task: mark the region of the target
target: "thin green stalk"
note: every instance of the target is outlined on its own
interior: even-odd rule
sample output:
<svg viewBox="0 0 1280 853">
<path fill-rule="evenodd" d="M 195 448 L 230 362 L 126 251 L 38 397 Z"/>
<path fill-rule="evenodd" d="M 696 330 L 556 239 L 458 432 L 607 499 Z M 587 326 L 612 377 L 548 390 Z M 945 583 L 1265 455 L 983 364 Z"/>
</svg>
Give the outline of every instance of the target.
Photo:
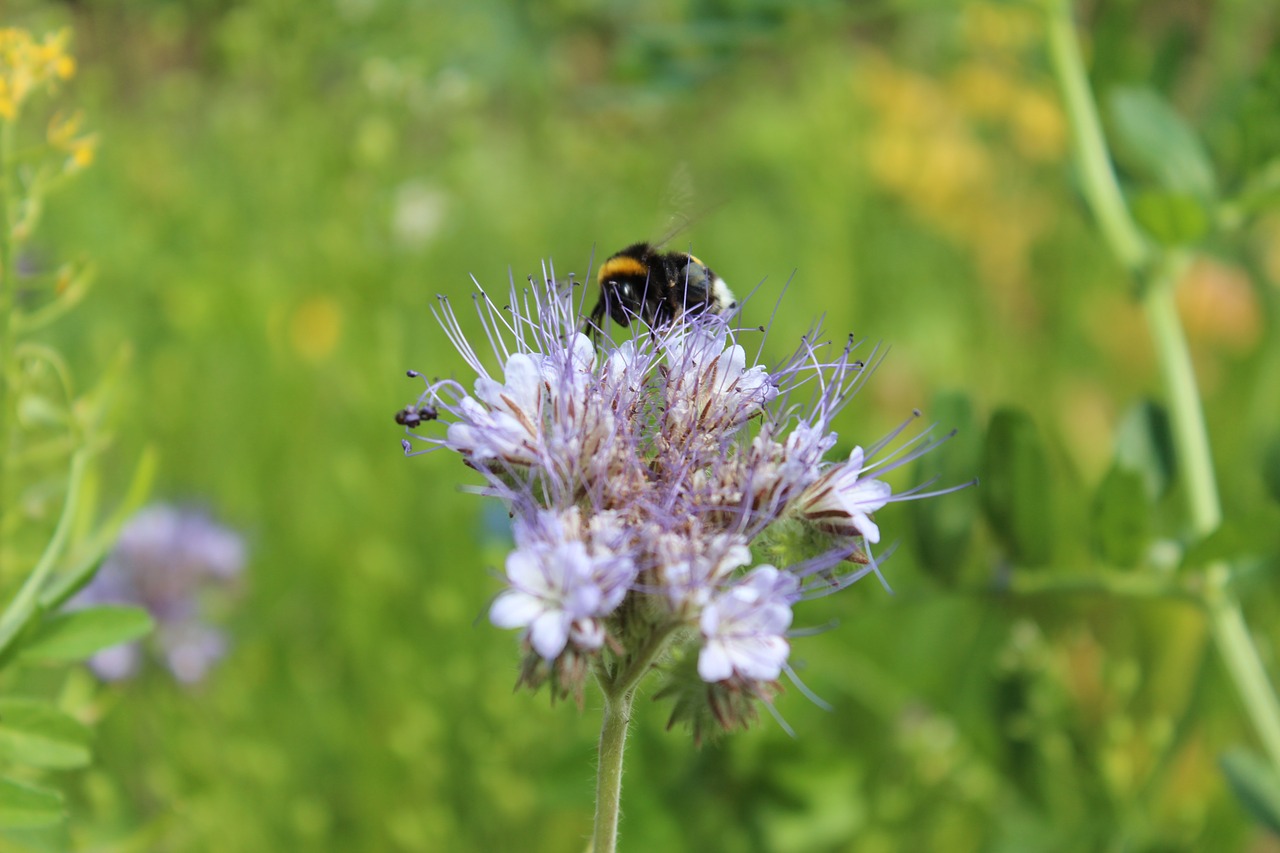
<svg viewBox="0 0 1280 853">
<path fill-rule="evenodd" d="M 656 661 L 665 653 L 670 639 L 680 623 L 672 622 L 655 628 L 645 645 L 611 676 L 603 667 L 597 669 L 596 676 L 604 697 L 603 716 L 598 755 L 595 823 L 591 851 L 595 853 L 613 853 L 616 849 L 625 743 L 636 691 L 640 683 Z"/>
<path fill-rule="evenodd" d="M 40 594 L 65 548 L 80 500 L 80 492 L 92 452 L 89 448 L 81 448 L 72 456 L 67 481 L 67 489 L 61 514 L 55 529 L 40 558 L 16 595 L 0 616 L 0 654 L 5 653 L 13 640 L 26 626 L 37 609 Z"/>
<path fill-rule="evenodd" d="M 1117 183 L 1083 61 L 1069 0 L 1049 0 L 1048 43 L 1051 59 L 1061 87 L 1081 172 L 1082 191 L 1099 222 L 1104 237 L 1119 260 L 1131 271 L 1139 270 L 1149 258 L 1148 244 L 1132 218 Z"/>
<path fill-rule="evenodd" d="M 620 809 L 621 788 L 626 737 L 633 705 L 635 693 L 634 689 L 617 696 L 606 693 L 599 747 L 596 798 L 596 814 L 593 838 L 592 853 L 615 853 Z"/>
<path fill-rule="evenodd" d="M 1199 538 L 1214 532 L 1222 522 L 1222 511 L 1202 405 L 1187 341 L 1176 309 L 1173 291 L 1186 260 L 1174 255 L 1147 289 L 1143 300 L 1169 402 L 1171 426 L 1192 532 Z M 1273 766 L 1280 772 L 1280 704 L 1246 624 L 1239 600 L 1230 587 L 1231 573 L 1226 563 L 1219 561 L 1206 567 L 1202 598 L 1214 640 L 1248 714 Z"/>
<path fill-rule="evenodd" d="M 1226 586 L 1227 569 L 1225 565 L 1210 566 L 1210 580 L 1216 575 L 1223 577 L 1206 596 L 1206 608 L 1214 638 L 1239 695 L 1254 726 L 1264 749 L 1274 768 L 1280 773 L 1280 704 L 1246 623 L 1238 599 Z"/>
<path fill-rule="evenodd" d="M 1069 3 L 1065 0 L 1049 0 L 1048 40 L 1051 58 L 1061 84 L 1081 168 L 1083 191 L 1105 239 L 1117 257 L 1145 285 L 1143 302 L 1170 404 L 1170 416 L 1192 533 L 1202 538 L 1220 525 L 1222 514 L 1203 411 L 1189 350 L 1174 303 L 1174 288 L 1187 263 L 1180 253 L 1167 252 L 1154 269 L 1149 263 L 1151 250 L 1131 217 L 1115 177 L 1082 60 Z M 1280 705 L 1245 623 L 1238 599 L 1230 588 L 1230 571 L 1223 562 L 1207 567 L 1202 600 L 1218 649 L 1272 764 L 1280 771 Z"/>
<path fill-rule="evenodd" d="M 12 156 L 14 136 L 14 122 L 4 121 L 0 123 L 0 516 L 6 508 L 9 461 L 9 415 L 12 404 L 11 367 L 14 329 L 13 324 L 16 268 L 12 235 L 12 208 L 13 202 Z M 0 576 L 3 576 L 5 547 L 0 541 Z"/>
<path fill-rule="evenodd" d="M 1143 299 L 1143 306 L 1168 397 L 1175 452 L 1187 493 L 1188 508 L 1193 533 L 1198 537 L 1206 535 L 1220 526 L 1222 516 L 1219 497 L 1202 406 L 1189 349 L 1176 308 L 1175 287 L 1187 263 L 1184 255 L 1173 255 L 1147 287 Z"/>
</svg>

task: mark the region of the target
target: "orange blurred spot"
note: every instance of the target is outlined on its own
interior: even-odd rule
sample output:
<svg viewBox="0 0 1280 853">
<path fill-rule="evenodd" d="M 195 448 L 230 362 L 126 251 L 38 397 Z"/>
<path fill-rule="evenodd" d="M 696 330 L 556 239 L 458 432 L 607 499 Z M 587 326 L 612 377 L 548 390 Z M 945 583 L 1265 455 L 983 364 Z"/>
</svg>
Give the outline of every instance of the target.
<svg viewBox="0 0 1280 853">
<path fill-rule="evenodd" d="M 1222 349 L 1236 353 L 1247 352 L 1257 344 L 1262 328 L 1261 306 L 1249 278 L 1240 268 L 1212 258 L 1202 257 L 1196 260 L 1181 283 L 1177 293 L 1178 307 L 1190 339 L 1219 345 Z"/>
</svg>

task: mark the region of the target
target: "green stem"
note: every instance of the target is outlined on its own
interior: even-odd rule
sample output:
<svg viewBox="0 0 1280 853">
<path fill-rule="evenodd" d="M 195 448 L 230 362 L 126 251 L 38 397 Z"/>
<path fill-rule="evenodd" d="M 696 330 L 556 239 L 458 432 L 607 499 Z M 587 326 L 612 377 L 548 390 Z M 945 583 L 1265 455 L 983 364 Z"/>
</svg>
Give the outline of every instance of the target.
<svg viewBox="0 0 1280 853">
<path fill-rule="evenodd" d="M 679 627 L 679 622 L 671 622 L 654 628 L 646 643 L 638 652 L 621 662 L 612 677 L 602 665 L 595 672 L 604 697 L 604 705 L 598 757 L 595 823 L 591 853 L 613 853 L 616 849 L 625 741 L 637 687 L 655 663 L 665 652 L 671 637 Z"/>
<path fill-rule="evenodd" d="M 1148 258 L 1148 245 L 1129 213 L 1116 179 L 1082 58 L 1069 0 L 1050 0 L 1047 38 L 1051 59 L 1062 90 L 1081 174 L 1082 191 L 1099 222 L 1104 237 L 1117 257 L 1131 272 L 1141 268 Z"/>
<path fill-rule="evenodd" d="M 0 616 L 0 655 L 6 653 L 13 640 L 26 626 L 37 612 L 40 593 L 62 554 L 67 542 L 80 500 L 80 490 L 83 483 L 91 453 L 90 448 L 81 448 L 72 457 L 67 481 L 68 485 L 59 521 L 39 560 L 12 601 Z"/>
<path fill-rule="evenodd" d="M 615 853 L 618 827 L 625 742 L 634 700 L 635 693 L 634 689 L 619 695 L 610 695 L 606 690 L 599 746 L 596 795 L 596 812 L 592 851 L 596 853 Z"/>
<path fill-rule="evenodd" d="M 1228 571 L 1226 565 L 1218 564 L 1209 568 L 1210 580 L 1220 578 L 1207 595 L 1205 604 L 1214 638 L 1239 695 L 1274 768 L 1280 773 L 1280 704 L 1247 626 L 1238 599 L 1226 587 Z"/>
<path fill-rule="evenodd" d="M 1143 304 L 1155 344 L 1169 403 L 1173 436 L 1188 508 L 1191 531 L 1198 539 L 1211 533 L 1222 523 L 1222 512 L 1204 416 L 1189 349 L 1174 302 L 1174 287 L 1186 261 L 1174 255 L 1146 292 Z M 1254 642 L 1249 634 L 1239 600 L 1230 586 L 1232 573 L 1226 563 L 1219 560 L 1205 568 L 1203 602 L 1217 648 L 1272 765 L 1280 772 L 1280 704 Z"/>
<path fill-rule="evenodd" d="M 12 230 L 12 207 L 14 202 L 12 168 L 12 156 L 14 136 L 14 122 L 4 121 L 0 123 L 0 517 L 5 513 L 8 492 L 10 411 L 13 404 L 11 383 L 13 376 L 12 358 L 15 306 L 14 301 L 16 268 Z M 0 578 L 4 573 L 3 559 L 7 549 L 0 540 Z"/>
<path fill-rule="evenodd" d="M 1169 402 L 1172 432 L 1181 478 L 1185 487 L 1192 532 L 1198 538 L 1209 534 L 1221 524 L 1222 514 L 1206 425 L 1190 352 L 1176 308 L 1174 289 L 1187 263 L 1185 256 L 1175 253 L 1157 272 L 1144 293 L 1143 305 Z"/>
<path fill-rule="evenodd" d="M 1111 249 L 1123 264 L 1145 284 L 1143 303 L 1170 403 L 1170 415 L 1181 478 L 1188 505 L 1191 533 L 1199 539 L 1220 526 L 1222 513 L 1204 416 L 1189 350 L 1174 303 L 1174 288 L 1187 262 L 1179 252 L 1164 252 L 1157 267 L 1149 267 L 1151 250 L 1130 215 L 1117 182 L 1086 75 L 1068 0 L 1049 0 L 1048 42 L 1051 58 L 1060 81 L 1081 168 L 1085 196 Z M 1238 600 L 1230 588 L 1230 570 L 1222 561 L 1206 568 L 1202 600 L 1217 647 L 1273 766 L 1280 772 L 1280 705 L 1248 630 Z"/>
</svg>

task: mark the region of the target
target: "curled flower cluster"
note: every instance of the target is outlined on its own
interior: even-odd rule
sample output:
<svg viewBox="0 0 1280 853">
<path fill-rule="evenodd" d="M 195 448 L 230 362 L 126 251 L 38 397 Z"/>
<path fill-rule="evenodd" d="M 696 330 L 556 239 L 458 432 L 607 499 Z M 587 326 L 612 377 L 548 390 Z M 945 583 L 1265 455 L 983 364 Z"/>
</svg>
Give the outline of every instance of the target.
<svg viewBox="0 0 1280 853">
<path fill-rule="evenodd" d="M 199 682 L 227 650 L 224 634 L 204 621 L 199 598 L 202 590 L 233 585 L 242 574 L 247 552 L 241 535 L 216 523 L 202 512 L 161 504 L 142 509 L 126 524 L 115 547 L 90 584 L 75 598 L 74 606 L 129 604 L 144 607 L 156 621 L 156 631 L 151 639 L 169 672 L 182 683 Z M 89 666 L 100 678 L 111 681 L 129 678 L 137 673 L 143 660 L 143 648 L 136 642 L 105 649 L 90 659 Z"/>
<path fill-rule="evenodd" d="M 486 480 L 481 491 L 506 501 L 514 519 L 515 549 L 506 560 L 506 587 L 493 602 L 489 617 L 499 627 L 521 629 L 527 655 L 521 678 L 532 687 L 549 680 L 556 694 L 579 696 L 586 675 L 616 680 L 633 668 L 637 676 L 660 664 L 672 680 L 696 671 L 695 684 L 676 685 L 678 714 L 699 723 L 686 700 L 691 691 L 708 697 L 701 704 L 724 726 L 748 720 L 741 697 L 769 699 L 788 663 L 793 604 L 806 597 L 829 594 L 878 569 L 869 547 L 881 539 L 873 514 L 891 501 L 922 496 L 918 491 L 896 495 L 878 475 L 932 448 L 919 437 L 875 465 L 867 462 L 900 431 L 866 451 L 857 446 L 843 462 L 823 459 L 838 441 L 831 422 L 868 374 L 864 363 L 853 358 L 854 341 L 839 349 L 807 335 L 795 355 L 773 370 L 749 361 L 738 332 L 723 315 L 688 316 L 659 329 L 639 328 L 619 344 L 602 335 L 600 350 L 584 332 L 577 292 L 548 276 L 523 291 L 513 287 L 504 308 L 481 292 L 476 299 L 488 353 L 476 351 L 449 302 L 442 297 L 436 318 L 477 377 L 470 388 L 452 379 L 434 381 L 397 420 L 406 425 L 406 454 L 442 449 L 456 453 Z M 438 419 L 446 427 L 433 435 L 413 431 Z"/>
</svg>

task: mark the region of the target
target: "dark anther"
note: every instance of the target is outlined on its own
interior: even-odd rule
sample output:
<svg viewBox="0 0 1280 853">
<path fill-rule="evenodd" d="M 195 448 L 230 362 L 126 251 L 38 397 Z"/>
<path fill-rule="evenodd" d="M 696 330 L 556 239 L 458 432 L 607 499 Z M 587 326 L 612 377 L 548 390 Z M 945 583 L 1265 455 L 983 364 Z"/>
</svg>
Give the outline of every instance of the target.
<svg viewBox="0 0 1280 853">
<path fill-rule="evenodd" d="M 414 430 L 424 422 L 438 419 L 438 412 L 433 405 L 428 404 L 418 407 L 410 406 L 397 412 L 395 416 L 396 423 Z"/>
</svg>

